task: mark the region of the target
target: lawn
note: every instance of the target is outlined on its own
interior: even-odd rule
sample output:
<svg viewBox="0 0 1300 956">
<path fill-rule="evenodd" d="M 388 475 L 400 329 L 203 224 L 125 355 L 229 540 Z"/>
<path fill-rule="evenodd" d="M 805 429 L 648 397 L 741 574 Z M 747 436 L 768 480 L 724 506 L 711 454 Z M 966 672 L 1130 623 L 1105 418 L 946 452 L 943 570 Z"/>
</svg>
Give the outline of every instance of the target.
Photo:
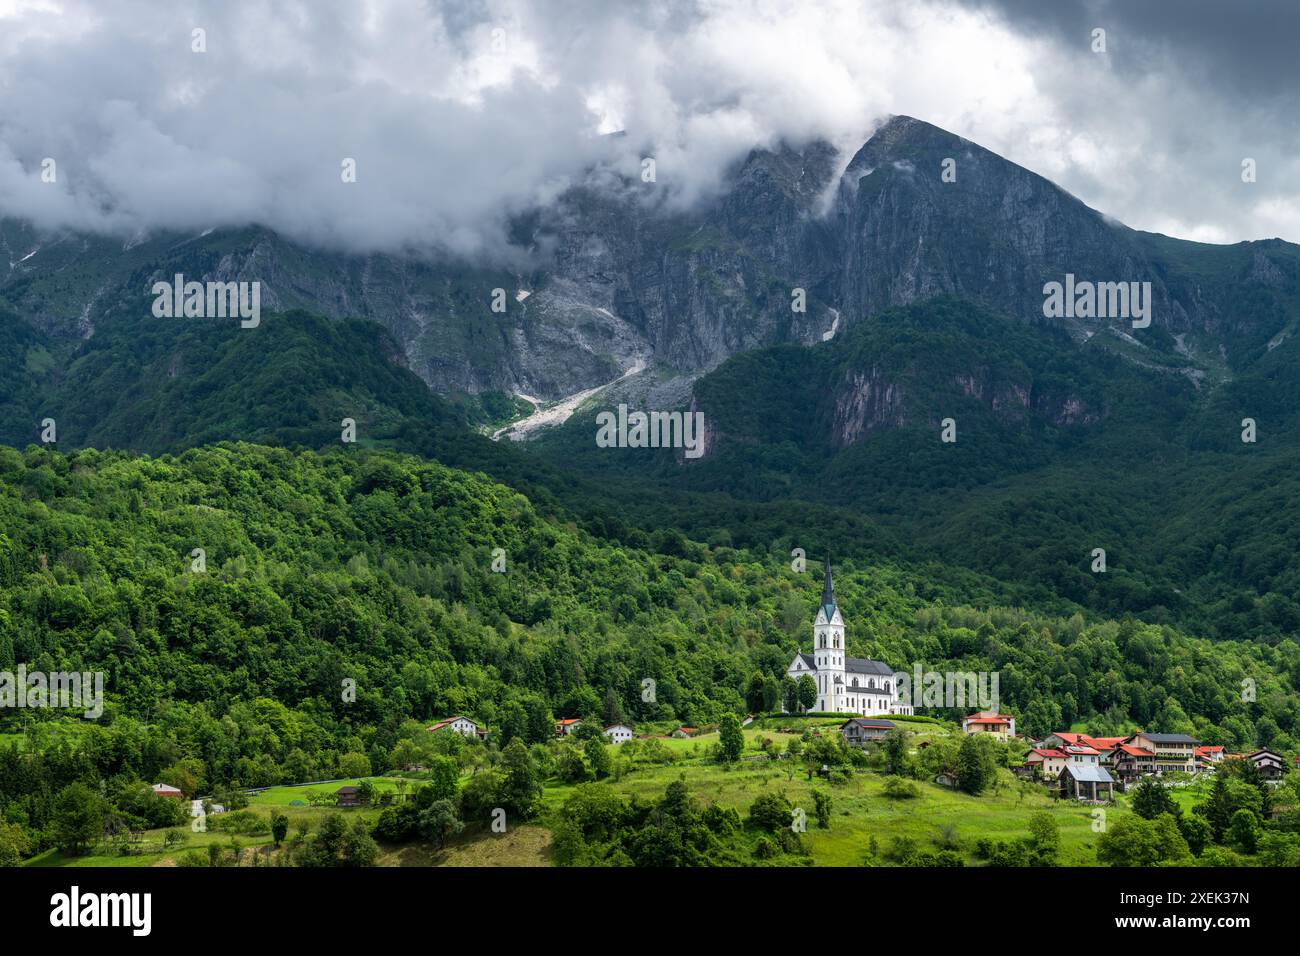
<svg viewBox="0 0 1300 956">
<path fill-rule="evenodd" d="M 1093 831 L 1092 807 L 1052 800 L 1042 787 L 1017 780 L 1004 770 L 999 790 L 975 797 L 933 784 L 918 781 L 919 798 L 898 800 L 884 796 L 884 775 L 861 771 L 845 783 L 809 782 L 802 767 L 744 763 L 728 768 L 713 764 L 689 763 L 635 770 L 609 785 L 624 796 L 638 795 L 648 800 L 660 797 L 668 784 L 681 778 L 700 802 L 735 807 L 743 817 L 755 797 L 770 789 L 783 793 L 795 807 L 803 807 L 808 813 L 807 837 L 815 866 L 863 866 L 873 835 L 880 849 L 886 851 L 895 837 L 909 837 L 923 848 L 940 849 L 947 827 L 958 841 L 969 866 L 980 863 L 972 854 L 977 839 L 1011 840 L 1029 836 L 1028 819 L 1036 810 L 1047 810 L 1056 819 L 1061 833 L 1061 862 L 1066 865 L 1096 865 L 1095 847 L 1098 834 Z M 833 801 L 831 827 L 825 831 L 815 827 L 811 791 L 814 787 L 829 792 Z M 543 799 L 548 810 L 557 810 L 574 788 L 569 785 L 548 786 Z M 1121 803 L 1106 809 L 1108 823 L 1127 810 Z"/>
<path fill-rule="evenodd" d="M 102 844 L 89 854 L 78 856 L 67 856 L 56 850 L 49 850 L 26 861 L 25 866 L 62 867 L 126 867 L 168 865 L 188 850 L 197 849 L 206 852 L 207 844 L 216 843 L 229 847 L 233 834 L 229 831 L 213 829 L 200 833 L 193 832 L 188 824 L 177 828 L 185 834 L 187 840 L 182 846 L 164 849 L 163 840 L 167 830 L 147 830 L 139 842 L 130 846 L 130 855 L 124 855 L 111 845 Z M 279 811 L 289 817 L 291 836 L 299 820 L 305 820 L 312 829 L 322 816 L 337 809 L 350 819 L 358 815 L 373 822 L 382 810 L 377 806 L 353 808 L 313 807 L 305 805 L 308 790 L 319 790 L 331 793 L 345 785 L 359 785 L 362 777 L 328 784 L 278 787 L 250 796 L 247 810 L 269 821 L 272 812 Z M 251 835 L 237 834 L 233 836 L 243 848 L 263 847 L 273 843 L 272 836 L 268 833 Z M 373 777 L 368 778 L 380 794 L 386 791 L 396 794 L 398 789 L 397 778 Z M 303 801 L 303 806 L 290 805 L 296 800 Z M 414 781 L 407 781 L 412 790 L 418 784 Z"/>
</svg>

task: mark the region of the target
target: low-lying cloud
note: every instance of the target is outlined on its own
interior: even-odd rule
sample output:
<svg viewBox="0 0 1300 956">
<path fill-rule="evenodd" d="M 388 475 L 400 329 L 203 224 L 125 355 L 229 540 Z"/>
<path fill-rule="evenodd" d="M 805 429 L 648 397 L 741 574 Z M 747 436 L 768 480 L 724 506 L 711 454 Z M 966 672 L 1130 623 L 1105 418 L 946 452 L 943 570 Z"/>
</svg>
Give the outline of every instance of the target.
<svg viewBox="0 0 1300 956">
<path fill-rule="evenodd" d="M 908 113 L 975 140 L 1057 181 L 1091 204 L 1135 226 L 1220 242 L 1273 235 L 1300 240 L 1294 119 L 1271 110 L 1267 97 L 1250 102 L 1218 92 L 1212 78 L 1189 70 L 1174 50 L 1114 18 L 1106 54 L 1094 53 L 1083 25 L 1029 23 L 1008 3 L 803 0 L 761 3 L 726 0 L 625 5 L 600 2 L 315 2 L 0 0 L 0 212 L 42 225 L 133 236 L 156 229 L 193 230 L 258 223 L 305 242 L 364 251 L 438 250 L 471 257 L 501 253 L 511 215 L 550 199 L 599 163 L 636 177 L 643 155 L 656 159 L 657 187 L 667 202 L 694 203 L 716 191 L 728 166 L 754 146 L 824 136 L 850 154 L 885 114 Z M 1259 183 L 1240 183 L 1243 157 L 1257 159 Z M 45 158 L 56 161 L 57 181 L 41 181 Z M 342 163 L 356 162 L 356 183 L 342 182 Z M 1110 24 L 1105 3 L 1095 6 L 1098 27 Z M 193 52 L 196 30 L 202 30 L 207 52 Z"/>
</svg>

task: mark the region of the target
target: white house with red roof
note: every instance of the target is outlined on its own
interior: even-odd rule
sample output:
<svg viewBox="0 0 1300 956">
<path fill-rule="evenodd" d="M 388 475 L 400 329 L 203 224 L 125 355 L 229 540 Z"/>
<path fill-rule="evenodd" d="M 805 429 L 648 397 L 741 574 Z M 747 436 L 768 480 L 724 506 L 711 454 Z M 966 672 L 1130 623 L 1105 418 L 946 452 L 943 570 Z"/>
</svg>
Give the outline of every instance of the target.
<svg viewBox="0 0 1300 956">
<path fill-rule="evenodd" d="M 1198 771 L 1212 769 L 1224 759 L 1225 753 L 1225 747 L 1221 745 L 1205 745 L 1195 747 L 1195 757 Z"/>
<path fill-rule="evenodd" d="M 1058 748 L 1039 747 L 1031 749 L 1027 755 L 1023 766 L 1028 772 L 1039 774 L 1043 780 L 1057 780 L 1061 771 L 1068 761 L 1068 756 L 1064 751 Z"/>
<path fill-rule="evenodd" d="M 1103 764 L 1109 768 L 1117 778 L 1126 783 L 1135 780 L 1139 777 L 1156 773 L 1156 754 L 1150 749 L 1130 743 L 1122 743 L 1110 749 L 1103 757 Z"/>
<path fill-rule="evenodd" d="M 994 711 L 981 711 L 963 718 L 962 725 L 963 732 L 969 735 L 981 733 L 994 735 L 1002 739 L 1006 739 L 1015 735 L 1015 717 L 998 713 Z"/>
<path fill-rule="evenodd" d="M 561 737 L 572 734 L 581 723 L 581 718 L 565 718 L 556 722 L 555 727 L 555 737 Z"/>
</svg>

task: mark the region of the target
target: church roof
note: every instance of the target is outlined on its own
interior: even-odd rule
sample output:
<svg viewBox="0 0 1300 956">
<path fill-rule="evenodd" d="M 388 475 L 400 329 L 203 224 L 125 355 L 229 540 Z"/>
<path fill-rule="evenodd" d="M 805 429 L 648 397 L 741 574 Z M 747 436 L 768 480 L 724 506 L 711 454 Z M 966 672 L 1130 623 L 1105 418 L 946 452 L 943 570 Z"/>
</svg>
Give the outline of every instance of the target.
<svg viewBox="0 0 1300 956">
<path fill-rule="evenodd" d="M 845 663 L 845 671 L 852 673 L 892 676 L 894 671 L 891 667 L 883 662 L 867 659 L 848 657 Z"/>
<path fill-rule="evenodd" d="M 866 659 L 846 657 L 844 669 L 847 673 L 884 676 L 889 677 L 894 675 L 894 669 L 884 662 Z M 818 669 L 813 654 L 799 652 L 798 657 L 802 659 L 807 667 L 814 671 Z M 879 687 L 877 691 L 884 692 Z"/>
</svg>

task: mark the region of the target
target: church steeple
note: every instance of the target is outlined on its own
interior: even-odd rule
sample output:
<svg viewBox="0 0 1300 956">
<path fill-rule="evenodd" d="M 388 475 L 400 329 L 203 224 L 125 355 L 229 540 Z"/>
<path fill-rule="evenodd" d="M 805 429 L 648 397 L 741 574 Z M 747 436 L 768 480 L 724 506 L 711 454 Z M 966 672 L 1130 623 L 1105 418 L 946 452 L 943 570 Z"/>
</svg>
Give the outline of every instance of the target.
<svg viewBox="0 0 1300 956">
<path fill-rule="evenodd" d="M 831 619 L 834 615 L 836 607 L 830 559 L 828 554 L 825 560 L 823 591 L 821 601 L 821 606 L 825 613 L 827 620 Z"/>
</svg>

